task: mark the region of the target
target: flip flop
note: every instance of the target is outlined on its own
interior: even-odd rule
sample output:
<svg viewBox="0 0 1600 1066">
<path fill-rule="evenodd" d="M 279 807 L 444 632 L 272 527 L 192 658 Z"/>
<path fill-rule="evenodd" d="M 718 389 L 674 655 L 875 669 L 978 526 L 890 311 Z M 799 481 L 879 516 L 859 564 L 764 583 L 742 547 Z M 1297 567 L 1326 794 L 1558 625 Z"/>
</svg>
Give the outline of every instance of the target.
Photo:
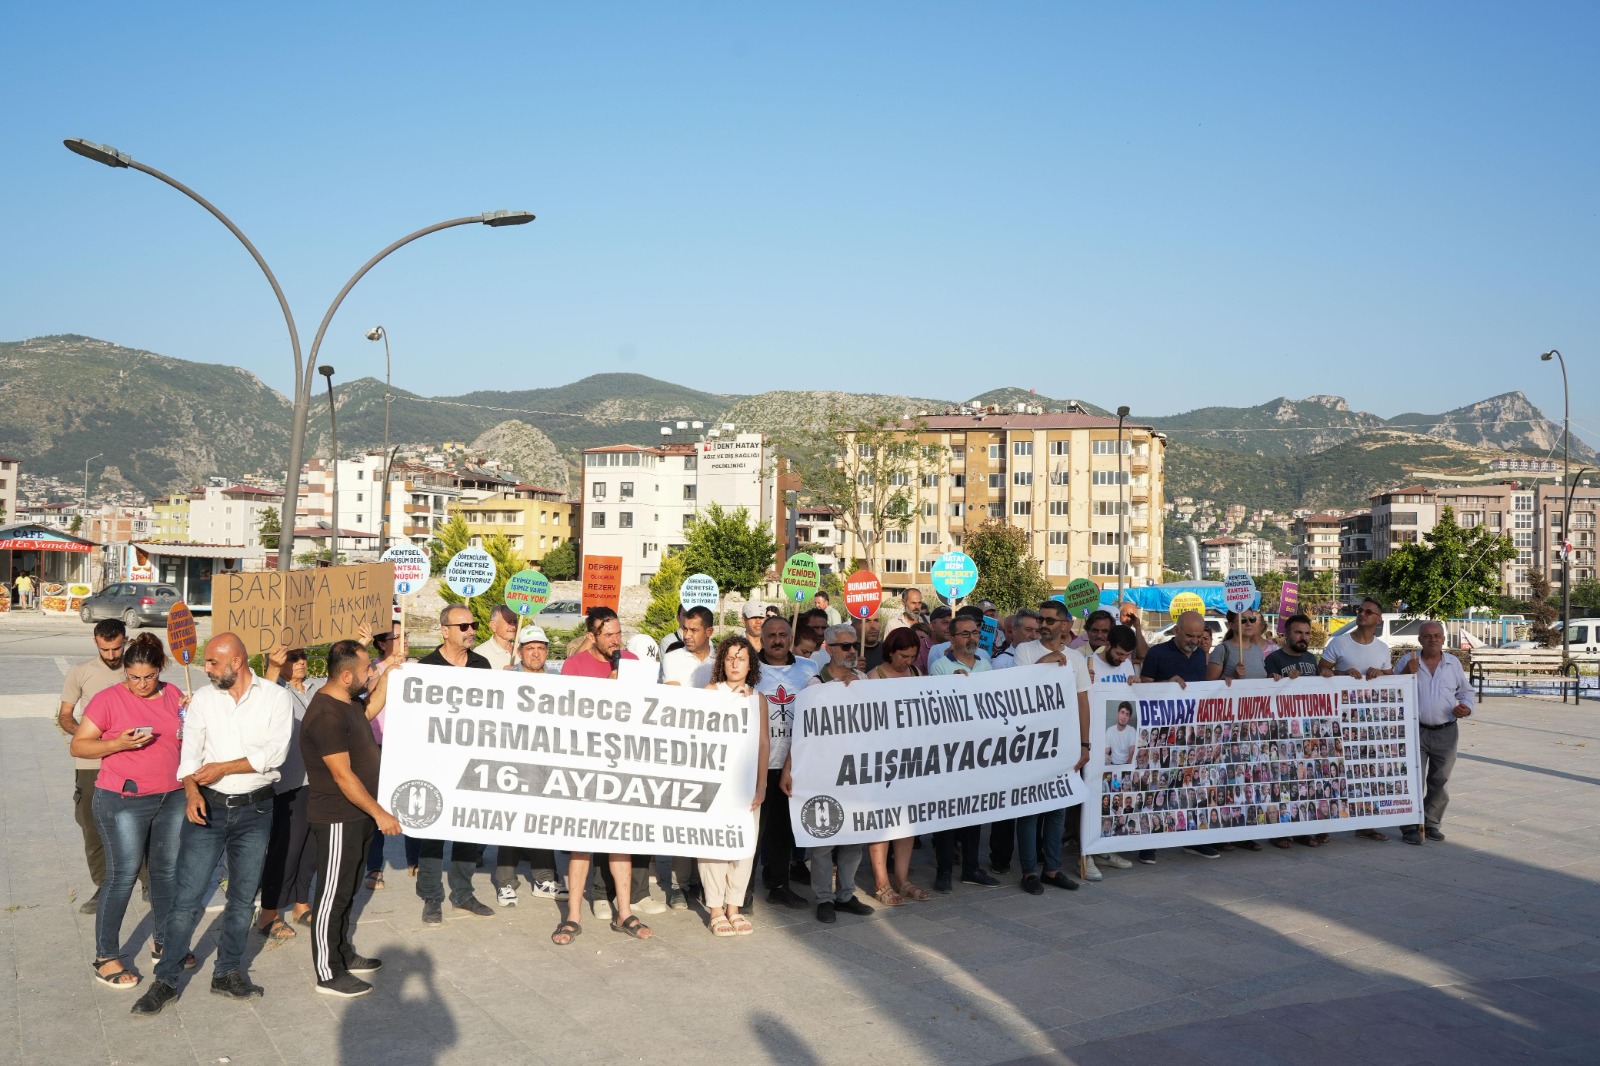
<svg viewBox="0 0 1600 1066">
<path fill-rule="evenodd" d="M 314 912 L 309 909 L 294 919 L 296 924 L 309 928 L 312 926 L 314 919 Z"/>
<path fill-rule="evenodd" d="M 552 942 L 559 946 L 569 946 L 576 938 L 582 934 L 582 928 L 579 923 L 568 920 L 561 921 L 551 935 Z M 568 938 L 564 941 L 555 939 L 563 935 Z"/>
</svg>

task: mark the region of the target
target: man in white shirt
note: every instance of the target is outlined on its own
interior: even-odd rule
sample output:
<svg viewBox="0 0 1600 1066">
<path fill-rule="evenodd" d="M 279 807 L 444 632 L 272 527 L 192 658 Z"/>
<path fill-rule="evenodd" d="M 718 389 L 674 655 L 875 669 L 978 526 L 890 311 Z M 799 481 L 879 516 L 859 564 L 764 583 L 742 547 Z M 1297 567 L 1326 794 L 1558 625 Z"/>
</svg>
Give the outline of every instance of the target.
<svg viewBox="0 0 1600 1066">
<path fill-rule="evenodd" d="M 212 685 L 194 691 L 185 715 L 178 775 L 185 789 L 186 812 L 177 864 L 175 895 L 164 930 L 153 935 L 162 954 L 150 989 L 135 1006 L 134 1013 L 154 1014 L 177 995 L 177 984 L 220 857 L 227 856 L 227 901 L 221 920 L 211 992 L 242 1000 L 263 996 L 263 989 L 248 982 L 243 969 L 243 957 L 273 821 L 275 785 L 288 752 L 294 718 L 288 691 L 251 673 L 242 641 L 232 633 L 211 637 L 204 649 L 204 670 Z"/>
<path fill-rule="evenodd" d="M 1359 680 L 1369 680 L 1392 673 L 1390 648 L 1375 635 L 1382 621 L 1382 606 L 1376 601 L 1369 598 L 1362 601 L 1358 609 L 1355 624 L 1331 638 L 1323 651 L 1320 663 L 1321 676 L 1347 675 Z"/>
<path fill-rule="evenodd" d="M 679 631 L 683 644 L 666 654 L 661 662 L 661 682 L 668 685 L 696 688 L 703 688 L 710 683 L 714 657 L 711 641 L 714 619 L 710 610 L 703 606 L 695 606 L 686 612 Z"/>
<path fill-rule="evenodd" d="M 841 622 L 842 618 L 838 610 L 831 605 L 831 600 L 826 592 L 818 591 L 813 598 L 813 608 L 821 610 L 825 613 L 825 625 L 835 625 Z"/>
<path fill-rule="evenodd" d="M 765 604 L 757 600 L 750 600 L 745 603 L 741 610 L 741 616 L 745 629 L 745 635 L 755 649 L 759 651 L 762 645 L 762 632 L 764 623 L 767 616 Z"/>
<path fill-rule="evenodd" d="M 912 587 L 903 591 L 901 595 L 901 608 L 883 627 L 882 635 L 885 637 L 895 629 L 910 626 L 922 620 L 923 597 L 919 589 Z"/>
<path fill-rule="evenodd" d="M 1123 701 L 1118 704 L 1116 725 L 1106 732 L 1106 754 L 1108 766 L 1126 766 L 1131 764 L 1137 733 L 1137 729 L 1133 726 L 1134 708 L 1131 701 Z"/>
<path fill-rule="evenodd" d="M 759 677 L 753 686 L 766 700 L 768 711 L 769 745 L 768 782 L 760 818 L 760 853 L 764 859 L 761 878 L 769 890 L 768 901 L 795 909 L 807 908 L 807 901 L 789 886 L 799 870 L 794 869 L 795 844 L 789 810 L 789 798 L 780 788 L 781 773 L 790 751 L 793 733 L 793 701 L 817 673 L 817 665 L 809 659 L 797 659 L 790 650 L 792 637 L 790 624 L 780 616 L 765 618 L 760 646 Z"/>
<path fill-rule="evenodd" d="M 1424 831 L 1428 840 L 1442 843 L 1445 838 L 1440 827 L 1448 800 L 1447 783 L 1456 758 L 1459 739 L 1458 720 L 1471 714 L 1475 705 L 1473 690 L 1457 657 L 1444 651 L 1445 633 L 1441 622 L 1427 621 L 1419 631 L 1420 652 L 1406 654 L 1396 665 L 1396 674 L 1413 674 L 1417 679 L 1420 752 L 1425 779 L 1425 794 L 1423 798 Z M 1401 832 L 1406 844 L 1420 845 L 1422 841 L 1417 826 L 1408 826 Z"/>
<path fill-rule="evenodd" d="M 492 668 L 498 670 L 508 669 L 516 658 L 515 643 L 519 620 L 515 612 L 505 605 L 497 605 L 490 612 L 488 623 L 491 633 L 491 639 L 475 648 L 476 652 L 490 662 Z"/>
<path fill-rule="evenodd" d="M 1139 642 L 1133 629 L 1124 625 L 1112 626 L 1107 636 L 1106 643 L 1087 658 L 1093 682 L 1098 683 L 1110 682 L 1137 683 L 1142 680 L 1134 656 Z"/>
<path fill-rule="evenodd" d="M 1040 616 L 1036 611 L 1024 608 L 1011 617 L 1011 623 L 1006 647 L 992 658 L 993 669 L 1009 668 L 1016 665 L 1015 654 L 1017 647 L 1027 643 L 1037 641 L 1039 633 Z"/>
</svg>

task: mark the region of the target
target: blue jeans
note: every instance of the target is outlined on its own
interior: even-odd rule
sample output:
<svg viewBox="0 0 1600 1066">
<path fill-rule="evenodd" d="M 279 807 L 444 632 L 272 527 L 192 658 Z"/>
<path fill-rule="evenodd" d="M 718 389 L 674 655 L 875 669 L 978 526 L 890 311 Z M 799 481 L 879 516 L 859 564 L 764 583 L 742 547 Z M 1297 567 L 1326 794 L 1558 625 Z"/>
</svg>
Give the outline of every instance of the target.
<svg viewBox="0 0 1600 1066">
<path fill-rule="evenodd" d="M 429 839 L 420 839 L 419 868 L 416 883 L 417 896 L 425 901 L 442 902 L 444 898 L 445 848 L 450 848 L 451 857 L 448 867 L 449 896 L 452 904 L 460 905 L 474 897 L 472 880 L 481 857 L 483 845 L 465 842 L 451 842 Z"/>
<path fill-rule="evenodd" d="M 1018 817 L 1016 821 L 1017 850 L 1023 875 L 1039 872 L 1057 872 L 1061 869 L 1062 853 L 1062 840 L 1065 823 L 1066 809 L 1062 808 L 1033 815 Z M 1040 869 L 1040 838 L 1042 822 L 1042 871 Z"/>
<path fill-rule="evenodd" d="M 154 929 L 159 931 L 167 918 L 172 901 L 184 807 L 183 789 L 148 795 L 125 796 L 96 787 L 91 801 L 94 823 L 103 844 L 105 870 L 95 928 L 97 960 L 115 958 L 121 953 L 120 929 L 141 864 L 148 858 Z"/>
<path fill-rule="evenodd" d="M 226 853 L 228 884 L 214 973 L 218 975 L 240 970 L 272 827 L 275 802 L 271 794 L 256 803 L 226 808 L 208 794 L 207 825 L 199 825 L 184 819 L 178 864 L 176 897 L 165 924 L 163 958 L 154 971 L 156 979 L 170 985 L 177 985 L 183 958 L 189 952 L 218 860 Z"/>
</svg>

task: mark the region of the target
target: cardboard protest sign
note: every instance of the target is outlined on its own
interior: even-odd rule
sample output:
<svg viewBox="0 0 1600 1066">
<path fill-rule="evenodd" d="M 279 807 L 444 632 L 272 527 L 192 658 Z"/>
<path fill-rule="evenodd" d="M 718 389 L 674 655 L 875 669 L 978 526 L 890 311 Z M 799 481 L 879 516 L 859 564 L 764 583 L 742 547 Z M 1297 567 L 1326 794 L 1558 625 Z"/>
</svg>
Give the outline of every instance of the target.
<svg viewBox="0 0 1600 1066">
<path fill-rule="evenodd" d="M 391 676 L 378 799 L 394 812 L 409 836 L 509 846 L 733 859 L 748 856 L 755 848 L 756 817 L 752 809 L 761 721 L 758 700 L 728 693 L 634 681 L 406 665 Z"/>
<path fill-rule="evenodd" d="M 844 599 L 847 613 L 853 618 L 866 618 L 875 613 L 881 605 L 883 597 L 882 585 L 878 577 L 870 571 L 862 569 L 850 574 L 845 580 Z"/>
<path fill-rule="evenodd" d="M 1254 605 L 1258 596 L 1253 580 L 1244 569 L 1235 569 L 1228 573 L 1224 581 L 1224 599 L 1230 611 L 1240 612 Z"/>
<path fill-rule="evenodd" d="M 1203 598 L 1197 593 L 1186 591 L 1174 595 L 1170 603 L 1169 612 L 1171 616 L 1175 618 L 1181 614 L 1191 611 L 1204 615 L 1206 607 Z"/>
<path fill-rule="evenodd" d="M 197 647 L 197 637 L 194 616 L 186 603 L 180 601 L 170 608 L 167 621 L 167 638 L 168 648 L 173 658 L 187 666 L 193 662 Z"/>
<path fill-rule="evenodd" d="M 780 576 L 783 599 L 800 602 L 814 596 L 820 584 L 820 568 L 813 556 L 807 553 L 796 553 L 788 557 L 784 562 Z"/>
<path fill-rule="evenodd" d="M 1084 772 L 1090 791 L 1080 823 L 1085 853 L 1090 854 L 1413 824 L 1420 820 L 1421 798 L 1415 676 L 1395 675 L 1371 680 L 1305 678 L 1289 681 L 1249 680 L 1176 684 L 1095 684 L 1091 689 L 1091 759 Z"/>
<path fill-rule="evenodd" d="M 497 574 L 497 569 L 493 558 L 485 549 L 468 547 L 449 559 L 445 573 L 445 582 L 457 594 L 467 599 L 482 595 L 493 585 Z"/>
<path fill-rule="evenodd" d="M 616 610 L 620 601 L 621 578 L 623 561 L 620 556 L 601 556 L 584 554 L 581 605 L 585 612 L 596 606 L 603 606 Z"/>
<path fill-rule="evenodd" d="M 431 566 L 428 555 L 420 549 L 410 545 L 390 547 L 382 555 L 380 560 L 391 563 L 394 567 L 394 592 L 397 597 L 417 593 L 430 575 Z"/>
<path fill-rule="evenodd" d="M 278 571 L 221 573 L 213 579 L 213 633 L 231 632 L 239 636 L 249 654 L 263 653 L 277 643 L 294 649 L 356 637 L 363 621 L 375 633 L 390 627 L 394 569 L 388 562 L 282 572 Z"/>
<path fill-rule="evenodd" d="M 507 582 L 504 591 L 504 602 L 520 616 L 525 617 L 536 614 L 547 604 L 550 598 L 551 588 L 549 579 L 537 570 L 527 569 L 514 574 Z"/>
<path fill-rule="evenodd" d="M 680 607 L 686 611 L 692 607 L 701 606 L 715 612 L 719 599 L 719 589 L 714 579 L 704 573 L 697 573 L 686 578 L 679 587 Z"/>
<path fill-rule="evenodd" d="M 1064 591 L 1062 599 L 1070 616 L 1082 619 L 1099 607 L 1101 596 L 1100 587 L 1093 581 L 1087 578 L 1076 578 L 1069 582 Z"/>
<path fill-rule="evenodd" d="M 970 675 L 880 679 L 806 687 L 793 700 L 791 820 L 797 844 L 803 847 L 874 842 L 1058 809 L 1083 802 L 1084 784 L 1073 768 L 1080 754 L 1076 697 L 1070 674 L 1051 666 L 1030 666 Z"/>
<path fill-rule="evenodd" d="M 976 563 L 964 553 L 954 551 L 944 553 L 934 563 L 929 576 L 936 594 L 942 596 L 953 604 L 955 600 L 963 598 L 973 590 L 979 577 Z"/>
</svg>

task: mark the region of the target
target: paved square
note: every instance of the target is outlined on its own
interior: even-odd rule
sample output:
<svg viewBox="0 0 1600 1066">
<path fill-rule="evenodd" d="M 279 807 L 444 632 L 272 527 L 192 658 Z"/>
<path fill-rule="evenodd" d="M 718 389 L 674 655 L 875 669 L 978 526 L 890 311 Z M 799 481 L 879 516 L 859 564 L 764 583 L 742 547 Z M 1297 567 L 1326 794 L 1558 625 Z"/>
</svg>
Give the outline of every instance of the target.
<svg viewBox="0 0 1600 1066">
<path fill-rule="evenodd" d="M 426 930 L 405 868 L 391 869 L 388 889 L 359 896 L 358 949 L 384 959 L 374 996 L 343 1002 L 314 994 L 306 936 L 270 949 L 255 939 L 250 973 L 268 994 L 248 1007 L 207 994 L 212 937 L 196 945 L 203 959 L 179 1002 L 154 1020 L 131 1018 L 132 995 L 92 983 L 93 918 L 76 914 L 90 887 L 71 810 L 72 772 L 61 737 L 43 717 L 0 717 L 0 953 L 10 969 L 0 987 L 0 1063 L 485 1064 L 616 1062 L 1271 1063 L 1600 1062 L 1600 726 L 1594 706 L 1499 698 L 1465 724 L 1443 844 L 1413 847 L 1340 835 L 1326 848 L 1227 853 L 1216 862 L 1164 851 L 1158 866 L 1106 871 L 1104 883 L 1035 898 L 1016 890 L 958 886 L 954 895 L 823 926 L 806 913 L 756 906 L 754 936 L 715 940 L 693 911 L 654 916 L 655 942 L 635 943 L 590 920 L 572 948 L 550 945 L 555 905 L 527 898 L 489 919 L 454 917 Z M 149 910 L 135 897 L 124 930 L 140 971 L 148 974 Z M 925 849 L 914 866 L 920 884 L 932 881 Z M 479 898 L 491 899 L 487 873 L 479 873 Z"/>
</svg>

